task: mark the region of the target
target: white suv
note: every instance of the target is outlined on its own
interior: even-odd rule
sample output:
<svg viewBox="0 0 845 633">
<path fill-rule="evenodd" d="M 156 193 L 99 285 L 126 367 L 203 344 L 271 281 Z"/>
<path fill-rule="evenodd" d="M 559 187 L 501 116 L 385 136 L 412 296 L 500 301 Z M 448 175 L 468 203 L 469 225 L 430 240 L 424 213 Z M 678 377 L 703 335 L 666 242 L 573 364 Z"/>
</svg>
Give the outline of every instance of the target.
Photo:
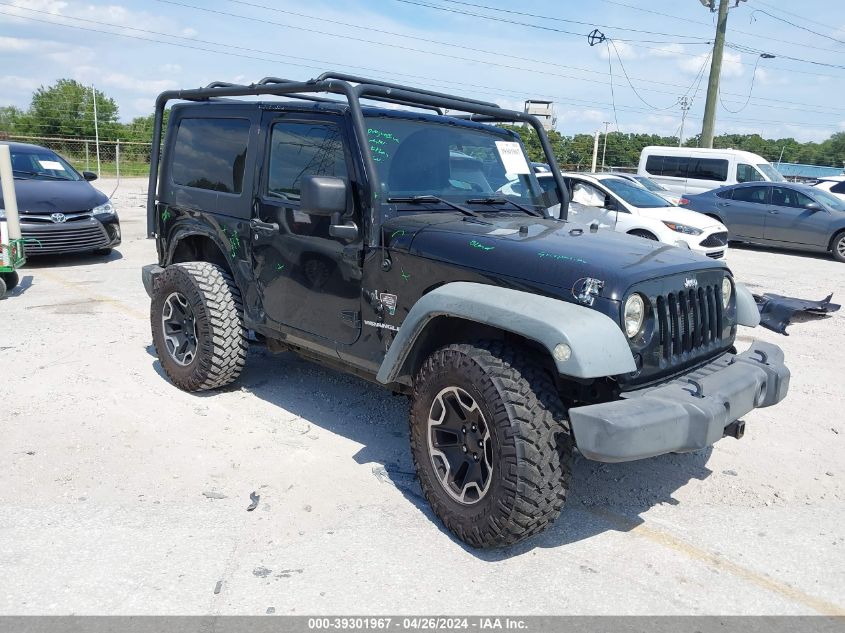
<svg viewBox="0 0 845 633">
<path fill-rule="evenodd" d="M 706 215 L 674 206 L 663 198 L 628 180 L 611 174 L 573 173 L 562 173 L 563 178 L 568 186 L 572 203 L 569 208 L 569 220 L 586 225 L 597 221 L 600 226 L 637 236 L 691 249 L 712 258 L 723 258 L 727 250 L 728 232 L 724 224 Z M 539 172 L 536 176 L 543 189 L 551 190 L 555 187 L 553 174 Z M 516 181 L 501 188 L 502 193 L 519 195 L 517 191 L 508 191 L 508 187 L 517 186 Z M 559 206 L 550 210 L 551 215 L 559 215 Z"/>
</svg>

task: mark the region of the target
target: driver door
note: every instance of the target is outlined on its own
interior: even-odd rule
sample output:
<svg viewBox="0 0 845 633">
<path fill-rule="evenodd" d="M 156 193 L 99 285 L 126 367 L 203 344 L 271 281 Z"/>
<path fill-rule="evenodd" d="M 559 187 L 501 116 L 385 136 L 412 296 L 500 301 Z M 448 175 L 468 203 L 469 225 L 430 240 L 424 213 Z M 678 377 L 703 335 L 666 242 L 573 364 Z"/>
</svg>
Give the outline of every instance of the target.
<svg viewBox="0 0 845 633">
<path fill-rule="evenodd" d="M 331 218 L 302 212 L 299 201 L 301 180 L 305 176 L 336 176 L 353 182 L 352 162 L 343 119 L 331 115 L 267 112 L 261 129 L 267 131 L 264 163 L 252 220 L 254 266 L 268 326 L 280 330 L 294 328 L 342 344 L 355 343 L 360 333 L 359 317 L 362 273 L 359 256 L 362 246 L 361 235 L 352 244 L 329 235 Z M 350 186 L 346 218 L 354 220 L 361 226 L 355 210 Z"/>
</svg>

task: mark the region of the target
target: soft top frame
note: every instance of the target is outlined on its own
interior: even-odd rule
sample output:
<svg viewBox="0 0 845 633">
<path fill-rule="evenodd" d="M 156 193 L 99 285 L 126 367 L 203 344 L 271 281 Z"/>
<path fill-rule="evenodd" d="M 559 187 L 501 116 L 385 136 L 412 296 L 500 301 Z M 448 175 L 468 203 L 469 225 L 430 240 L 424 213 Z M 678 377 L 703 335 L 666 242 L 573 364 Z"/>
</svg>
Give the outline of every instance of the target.
<svg viewBox="0 0 845 633">
<path fill-rule="evenodd" d="M 170 100 L 211 101 L 229 97 L 270 95 L 320 103 L 337 103 L 337 100 L 316 96 L 321 93 L 342 95 L 346 98 L 353 126 L 360 143 L 367 174 L 376 174 L 377 170 L 367 143 L 367 129 L 359 100 L 363 99 L 431 110 L 443 116 L 445 109 L 458 111 L 465 114 L 448 116 L 482 122 L 520 122 L 529 124 L 535 129 L 561 196 L 561 219 L 567 219 L 568 203 L 568 191 L 563 181 L 545 130 L 539 120 L 533 115 L 503 108 L 494 103 L 377 80 L 340 72 L 328 71 L 313 79 L 302 82 L 267 76 L 254 84 L 244 85 L 215 81 L 203 88 L 164 91 L 157 97 L 155 109 L 147 200 L 147 237 L 155 237 L 155 210 L 157 198 L 157 186 L 161 152 L 163 113 Z M 376 214 L 380 192 L 369 183 L 368 211 L 369 215 L 367 243 L 372 246 L 378 245 L 380 238 L 379 223 Z"/>
</svg>

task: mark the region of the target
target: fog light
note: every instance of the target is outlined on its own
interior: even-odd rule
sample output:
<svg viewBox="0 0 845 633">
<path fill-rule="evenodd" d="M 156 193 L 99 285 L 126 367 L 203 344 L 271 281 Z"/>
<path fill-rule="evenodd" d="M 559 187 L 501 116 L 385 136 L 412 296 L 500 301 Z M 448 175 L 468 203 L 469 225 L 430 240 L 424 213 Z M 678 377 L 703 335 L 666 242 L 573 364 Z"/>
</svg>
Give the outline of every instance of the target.
<svg viewBox="0 0 845 633">
<path fill-rule="evenodd" d="M 564 343 L 561 343 L 556 346 L 553 351 L 553 356 L 556 361 L 563 362 L 567 361 L 571 356 L 571 350 L 570 346 Z"/>
</svg>

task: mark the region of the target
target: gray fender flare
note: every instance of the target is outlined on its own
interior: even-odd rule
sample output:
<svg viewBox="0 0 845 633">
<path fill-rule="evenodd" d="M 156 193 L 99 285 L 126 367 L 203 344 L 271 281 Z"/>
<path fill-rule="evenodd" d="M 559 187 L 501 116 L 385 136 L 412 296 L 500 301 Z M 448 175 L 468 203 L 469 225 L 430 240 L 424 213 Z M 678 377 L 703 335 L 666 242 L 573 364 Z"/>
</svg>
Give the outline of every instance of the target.
<svg viewBox="0 0 845 633">
<path fill-rule="evenodd" d="M 454 282 L 443 285 L 420 298 L 407 315 L 381 364 L 377 377 L 380 383 L 389 384 L 397 381 L 407 358 L 418 338 L 430 321 L 439 316 L 456 317 L 505 330 L 535 341 L 544 346 L 552 357 L 560 374 L 581 378 L 592 378 L 616 375 L 636 371 L 636 366 L 627 340 L 620 327 L 609 317 L 590 308 L 522 291 L 471 282 Z M 569 358 L 565 360 L 554 359 L 553 350 L 563 342 L 572 349 Z"/>
<path fill-rule="evenodd" d="M 735 283 L 736 302 L 737 312 L 737 322 L 741 325 L 751 327 L 755 327 L 759 325 L 761 319 L 759 310 L 752 294 L 743 284 Z"/>
</svg>

